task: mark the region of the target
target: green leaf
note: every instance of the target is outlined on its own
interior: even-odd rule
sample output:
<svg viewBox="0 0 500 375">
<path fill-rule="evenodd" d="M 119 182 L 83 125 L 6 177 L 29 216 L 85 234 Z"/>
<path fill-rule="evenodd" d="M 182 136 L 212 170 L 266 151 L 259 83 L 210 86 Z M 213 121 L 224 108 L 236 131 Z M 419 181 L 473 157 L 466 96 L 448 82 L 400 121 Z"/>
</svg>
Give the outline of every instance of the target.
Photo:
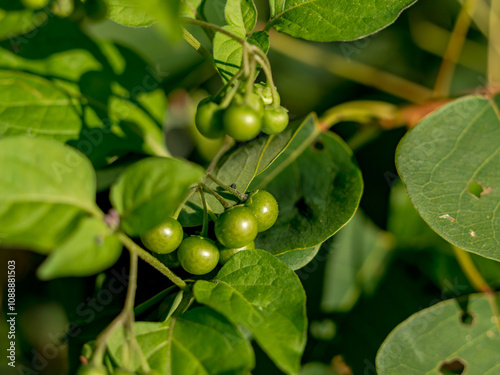
<svg viewBox="0 0 500 375">
<path fill-rule="evenodd" d="M 188 188 L 200 180 L 204 174 L 203 169 L 196 165 L 180 160 L 165 158 L 153 157 L 138 162 L 129 167 L 111 187 L 110 198 L 114 207 L 120 215 L 122 228 L 131 236 L 137 236 L 154 227 L 173 214 L 176 209 L 188 193 Z"/>
<path fill-rule="evenodd" d="M 281 370 L 288 374 L 298 374 L 300 367 L 300 359 L 305 346 L 306 334 L 305 293 L 297 276 L 284 264 L 263 250 L 247 250 L 233 256 L 219 272 L 214 280 L 209 282 L 201 280 L 194 285 L 194 294 L 198 302 L 209 306 L 226 316 L 233 324 L 243 326 L 250 330 L 258 343 Z"/>
<path fill-rule="evenodd" d="M 299 249 L 283 252 L 274 256 L 278 259 L 287 265 L 290 269 L 295 270 L 300 269 L 305 266 L 314 259 L 322 245 L 320 244 L 314 247 L 306 249 Z"/>
<path fill-rule="evenodd" d="M 21 10 L 8 10 L 0 9 L 0 40 L 5 40 L 12 39 L 17 40 L 19 39 L 28 40 L 28 37 L 18 36 L 20 35 L 28 33 L 39 26 L 43 24 L 47 21 L 47 11 L 34 11 L 29 9 Z"/>
<path fill-rule="evenodd" d="M 264 249 L 274 255 L 278 255 L 292 251 L 311 248 L 321 244 L 334 234 L 350 220 L 356 211 L 360 201 L 363 189 L 363 184 L 361 172 L 353 160 L 352 152 L 340 137 L 332 133 L 326 133 L 320 135 L 312 145 L 307 148 L 311 141 L 303 143 L 306 147 L 301 153 L 302 146 L 289 154 L 283 153 L 276 162 L 277 169 L 270 172 L 266 179 L 259 187 L 268 190 L 277 199 L 280 210 L 277 222 L 272 228 L 259 234 L 256 240 L 256 247 Z M 286 165 L 293 157 L 297 158 L 290 164 Z M 280 165 L 286 166 L 282 171 Z"/>
<path fill-rule="evenodd" d="M 238 41 L 227 35 L 217 32 L 213 40 L 213 54 L 216 67 L 221 77 L 223 78 L 224 82 L 228 82 L 231 78 L 234 75 L 238 72 L 242 64 L 242 57 L 243 55 L 242 44 Z M 229 32 L 240 38 L 245 38 L 245 32 L 239 27 L 231 25 L 222 27 Z"/>
<path fill-rule="evenodd" d="M 228 185 L 235 184 L 238 190 L 244 192 L 248 191 L 250 184 L 268 169 L 272 164 L 293 142 L 297 142 L 301 143 L 315 134 L 316 130 L 314 123 L 314 118 L 311 116 L 301 122 L 296 122 L 288 126 L 286 130 L 278 135 L 264 136 L 242 146 L 235 147 L 222 158 L 213 173 L 219 180 Z M 203 216 L 202 204 L 198 195 L 194 195 L 181 213 L 179 220 L 183 226 L 197 226 L 202 224 Z M 207 194 L 207 202 L 211 209 L 216 213 L 223 213 L 223 208 L 217 200 Z M 205 183 L 212 188 L 217 190 L 217 185 L 209 180 Z M 226 196 L 227 198 L 235 203 L 234 197 Z"/>
<path fill-rule="evenodd" d="M 403 10 L 413 4 L 416 0 L 387 0 L 380 2 L 373 0 L 360 0 L 355 2 L 345 1 L 317 0 L 270 0 L 271 16 L 268 27 L 274 26 L 277 31 L 285 33 L 295 37 L 315 41 L 341 41 L 357 39 L 374 33 L 393 23 Z"/>
<path fill-rule="evenodd" d="M 16 247 L 33 249 L 42 253 L 47 253 L 64 241 L 85 214 L 92 214 L 97 217 L 103 215 L 95 203 L 95 173 L 89 161 L 77 151 L 54 140 L 25 137 L 8 137 L 0 140 L 0 221 L 0 247 Z"/>
<path fill-rule="evenodd" d="M 89 276 L 105 270 L 114 264 L 118 259 L 121 253 L 122 248 L 118 236 L 112 233 L 109 228 L 102 219 L 86 218 L 80 222 L 79 226 L 68 240 L 54 250 L 38 270 L 37 273 L 40 279 L 45 280 L 61 277 L 76 276 L 76 277 Z"/>
<path fill-rule="evenodd" d="M 187 375 L 224 375 L 228 374 L 241 375 L 247 375 L 254 366 L 254 355 L 250 344 L 237 329 L 218 313 L 206 307 L 200 307 L 188 311 L 179 317 L 175 317 L 164 323 L 142 322 L 135 323 L 135 334 L 143 352 L 151 368 L 164 374 Z M 108 349 L 118 366 L 123 366 L 122 357 L 123 344 L 125 340 L 123 330 L 117 330 L 108 342 Z M 141 365 L 135 355 L 132 366 L 133 371 L 138 371 Z"/>
<path fill-rule="evenodd" d="M 374 225 L 371 221 L 358 211 L 351 221 L 338 233 L 331 245 L 326 265 L 322 300 L 321 305 L 324 312 L 350 311 L 362 293 L 369 295 L 373 294 L 386 269 L 393 246 L 393 241 L 391 236 Z"/>
<path fill-rule="evenodd" d="M 382 345 L 377 355 L 377 373 L 381 375 L 408 375 L 441 374 L 440 367 L 444 364 L 459 360 L 466 366 L 466 373 L 477 374 L 496 373 L 499 367 L 498 354 L 500 350 L 500 338 L 499 333 L 495 327 L 490 305 L 484 295 L 475 294 L 470 296 L 468 301 L 452 299 L 437 304 L 413 315 L 401 324 L 390 334 Z M 463 304 L 466 304 L 467 313 L 472 317 L 472 324 L 463 323 L 464 313 L 462 309 Z M 498 306 L 500 301 L 497 294 L 495 302 Z"/>
<path fill-rule="evenodd" d="M 338 375 L 338 372 L 334 371 L 332 367 L 322 363 L 316 362 L 310 362 L 303 366 L 302 371 L 301 369 L 300 375 Z"/>
<path fill-rule="evenodd" d="M 144 153 L 164 156 L 168 154 L 165 148 L 161 126 L 165 110 L 166 97 L 159 85 L 160 78 L 145 61 L 125 47 L 103 42 L 96 44 L 81 32 L 77 26 L 68 21 L 54 18 L 36 33 L 29 43 L 19 42 L 13 44 L 6 42 L 0 44 L 0 108 L 3 120 L 0 125 L 0 136 L 26 134 L 53 138 L 70 144 L 87 155 L 95 165 L 101 167 L 107 165 L 110 160 L 130 152 Z M 16 53 L 10 51 L 11 46 Z"/>
<path fill-rule="evenodd" d="M 226 21 L 228 25 L 236 26 L 242 29 L 245 33 L 249 33 L 253 30 L 256 25 L 257 19 L 257 10 L 253 0 L 227 0 L 224 12 Z"/>
<path fill-rule="evenodd" d="M 500 261 L 500 219 L 497 214 L 500 198 L 500 175 L 497 170 L 500 163 L 500 123 L 497 104 L 481 96 L 470 96 L 455 101 L 428 116 L 401 141 L 396 154 L 397 167 L 413 204 L 430 227 L 445 239 L 458 247 Z M 477 194 L 470 189 L 480 185 L 481 193 Z"/>
<path fill-rule="evenodd" d="M 115 22 L 125 26 L 134 27 L 147 27 L 151 25 L 156 21 L 157 27 L 169 37 L 177 40 L 181 36 L 180 17 L 180 0 L 170 0 L 166 1 L 160 0 L 108 0 L 109 10 L 108 17 Z"/>
</svg>

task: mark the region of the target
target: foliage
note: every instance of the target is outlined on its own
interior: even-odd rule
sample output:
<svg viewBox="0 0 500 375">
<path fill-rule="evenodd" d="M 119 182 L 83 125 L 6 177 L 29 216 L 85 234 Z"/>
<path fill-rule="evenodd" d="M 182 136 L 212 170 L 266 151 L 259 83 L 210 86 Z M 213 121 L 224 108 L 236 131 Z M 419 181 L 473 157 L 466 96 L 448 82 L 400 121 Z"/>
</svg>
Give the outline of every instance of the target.
<svg viewBox="0 0 500 375">
<path fill-rule="evenodd" d="M 69 372 L 74 374 L 81 363 L 112 374 L 124 371 L 140 374 L 221 375 L 260 373 L 311 374 L 351 374 L 377 370 L 379 374 L 493 373 L 498 364 L 500 324 L 498 295 L 500 258 L 500 118 L 498 86 L 499 51 L 494 2 L 474 14 L 468 1 L 460 11 L 433 90 L 350 58 L 370 60 L 372 35 L 400 20 L 412 33 L 426 4 L 406 16 L 415 1 L 239 0 L 102 0 L 0 1 L 0 247 L 9 256 L 31 258 L 23 275 L 44 281 L 30 292 L 45 288 L 71 290 L 45 313 L 63 326 L 58 307 L 78 312 L 74 323 L 68 321 L 60 342 L 69 340 Z M 455 61 L 473 68 L 477 62 L 461 61 L 455 46 L 489 48 L 487 83 L 475 94 L 463 94 L 471 85 L 468 74 L 456 74 L 459 98 L 450 91 Z M 364 87 L 348 91 L 335 82 L 335 93 L 321 95 L 323 80 L 312 83 L 319 67 L 378 90 L 375 94 Z M 24 330 L 21 338 L 43 347 L 50 327 Z M 394 71 L 406 69 L 427 83 L 429 72 L 412 72 L 413 61 L 394 61 Z M 149 60 L 165 53 L 177 74 L 168 74 Z M 183 46 L 190 46 L 203 58 L 191 66 L 182 55 Z M 252 207 L 252 199 L 259 190 L 273 211 L 268 217 L 266 206 Z M 470 13 L 475 15 L 474 44 L 466 39 Z M 31 325 L 30 304 L 22 302 L 22 324 Z M 403 41 L 411 33 L 381 34 Z M 311 68 L 283 61 L 276 51 Z M 120 32 L 131 36 L 131 43 L 117 42 Z M 163 228 L 150 244 L 143 237 Z M 175 237 L 173 248 L 161 244 L 170 236 Z M 491 11 L 490 31 L 481 27 Z M 395 182 L 394 156 L 402 184 Z M 429 308 L 421 304 L 440 293 Z M 377 187 L 382 174 L 388 187 Z M 426 49 L 437 51 L 432 39 Z M 81 303 L 89 289 L 94 295 Z M 371 65 L 390 65 L 380 59 Z M 366 347 L 360 343 L 366 333 Z"/>
</svg>

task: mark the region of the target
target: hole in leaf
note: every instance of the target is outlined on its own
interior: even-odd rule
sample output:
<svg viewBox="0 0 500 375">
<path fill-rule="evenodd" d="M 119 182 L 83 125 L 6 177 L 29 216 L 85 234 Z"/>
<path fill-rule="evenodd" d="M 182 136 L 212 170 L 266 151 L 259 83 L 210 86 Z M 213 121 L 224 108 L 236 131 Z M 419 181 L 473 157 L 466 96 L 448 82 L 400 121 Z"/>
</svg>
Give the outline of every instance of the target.
<svg viewBox="0 0 500 375">
<path fill-rule="evenodd" d="M 462 359 L 458 358 L 456 358 L 449 361 L 446 361 L 441 364 L 440 369 L 439 367 L 440 374 L 445 375 L 457 375 L 464 374 L 465 372 L 465 364 Z"/>
<path fill-rule="evenodd" d="M 483 189 L 481 185 L 474 181 L 470 181 L 468 185 L 468 192 L 474 196 L 479 199 L 481 198 L 481 194 L 483 193 Z"/>
<path fill-rule="evenodd" d="M 317 140 L 313 145 L 312 143 L 312 148 L 317 151 L 323 151 L 325 148 L 325 146 L 323 142 L 319 140 Z"/>
<path fill-rule="evenodd" d="M 462 311 L 460 315 L 460 320 L 462 324 L 469 326 L 474 322 L 474 316 L 470 314 L 470 313 L 466 311 Z"/>
<path fill-rule="evenodd" d="M 309 207 L 304 198 L 301 198 L 295 205 L 296 209 L 297 208 L 301 215 L 308 219 L 312 219 L 313 215 L 313 210 Z"/>
</svg>

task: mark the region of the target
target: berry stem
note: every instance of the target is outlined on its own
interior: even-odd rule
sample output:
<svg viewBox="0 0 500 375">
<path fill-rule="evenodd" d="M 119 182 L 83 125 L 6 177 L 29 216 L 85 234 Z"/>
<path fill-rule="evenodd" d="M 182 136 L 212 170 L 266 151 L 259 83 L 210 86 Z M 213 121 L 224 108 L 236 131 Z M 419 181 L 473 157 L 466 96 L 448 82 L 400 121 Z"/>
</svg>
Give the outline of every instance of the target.
<svg viewBox="0 0 500 375">
<path fill-rule="evenodd" d="M 219 26 L 203 21 L 193 19 L 184 17 L 182 19 L 184 23 L 196 25 L 205 28 L 212 29 L 223 34 L 228 36 L 242 44 L 246 43 L 246 41 L 242 38 L 226 30 Z"/>
<path fill-rule="evenodd" d="M 225 209 L 227 209 L 231 207 L 230 205 L 222 196 L 212 189 L 205 184 L 204 183 L 200 183 L 200 186 L 209 193 L 213 195 L 221 204 L 224 208 Z"/>
<path fill-rule="evenodd" d="M 227 84 L 226 84 L 215 94 L 214 98 L 218 98 L 222 96 L 222 95 L 227 89 L 233 85 L 233 84 L 243 73 L 244 71 L 242 66 L 239 71 L 229 80 Z"/>
<path fill-rule="evenodd" d="M 234 85 L 231 89 L 225 96 L 223 100 L 220 105 L 220 108 L 223 109 L 227 108 L 230 104 L 234 97 L 239 87 L 241 82 L 239 81 L 234 84 Z"/>
<path fill-rule="evenodd" d="M 211 179 L 214 182 L 225 190 L 233 195 L 234 195 L 239 198 L 242 202 L 247 200 L 248 199 L 248 195 L 240 192 L 237 190 L 225 184 L 211 174 L 208 174 L 207 177 Z"/>
<path fill-rule="evenodd" d="M 185 282 L 162 263 L 148 252 L 142 248 L 126 235 L 123 233 L 119 233 L 119 236 L 121 243 L 131 251 L 136 252 L 139 258 L 146 262 L 152 266 L 172 281 L 177 286 L 184 291 L 189 292 L 190 289 Z"/>
<path fill-rule="evenodd" d="M 202 202 L 203 208 L 203 223 L 202 230 L 200 235 L 203 237 L 206 237 L 208 233 L 208 210 L 206 201 L 205 196 L 203 192 L 202 188 L 199 184 L 198 187 L 198 192 L 200 196 Z"/>
</svg>

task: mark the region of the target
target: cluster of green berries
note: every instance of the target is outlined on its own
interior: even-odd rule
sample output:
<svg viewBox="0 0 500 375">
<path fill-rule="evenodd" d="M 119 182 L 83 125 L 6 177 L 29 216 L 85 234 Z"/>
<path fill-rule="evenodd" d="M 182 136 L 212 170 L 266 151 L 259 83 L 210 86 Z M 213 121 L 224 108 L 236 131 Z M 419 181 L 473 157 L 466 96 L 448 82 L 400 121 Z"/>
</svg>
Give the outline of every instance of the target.
<svg viewBox="0 0 500 375">
<path fill-rule="evenodd" d="M 84 365 L 79 368 L 77 375 L 109 375 L 109 373 L 107 369 L 103 366 Z M 132 372 L 126 370 L 118 369 L 113 372 L 113 375 L 132 375 L 136 373 Z M 160 373 L 159 372 L 155 370 L 151 370 L 151 371 L 144 375 L 160 375 Z"/>
<path fill-rule="evenodd" d="M 240 251 L 255 248 L 254 241 L 258 234 L 272 227 L 278 218 L 278 205 L 276 199 L 268 191 L 259 190 L 250 194 L 247 200 L 242 204 L 229 208 L 216 219 L 214 230 L 218 244 L 210 238 L 194 235 L 184 238 L 183 228 L 177 220 L 171 218 L 141 236 L 144 246 L 153 252 L 160 254 L 159 258 L 168 266 L 173 268 L 180 265 L 188 272 L 194 275 L 203 275 L 212 271 L 219 263 L 223 265 L 234 255 Z"/>
<path fill-rule="evenodd" d="M 265 84 L 259 83 L 254 85 L 252 93 L 236 93 L 228 107 L 224 107 L 213 98 L 209 97 L 204 99 L 199 103 L 196 114 L 195 121 L 196 126 L 200 133 L 206 137 L 211 138 L 218 138 L 222 137 L 226 134 L 240 142 L 248 141 L 256 137 L 261 131 L 267 134 L 277 134 L 282 132 L 288 126 L 289 120 L 288 111 L 280 105 L 280 99 L 277 92 L 273 95 L 273 89 Z"/>
</svg>

